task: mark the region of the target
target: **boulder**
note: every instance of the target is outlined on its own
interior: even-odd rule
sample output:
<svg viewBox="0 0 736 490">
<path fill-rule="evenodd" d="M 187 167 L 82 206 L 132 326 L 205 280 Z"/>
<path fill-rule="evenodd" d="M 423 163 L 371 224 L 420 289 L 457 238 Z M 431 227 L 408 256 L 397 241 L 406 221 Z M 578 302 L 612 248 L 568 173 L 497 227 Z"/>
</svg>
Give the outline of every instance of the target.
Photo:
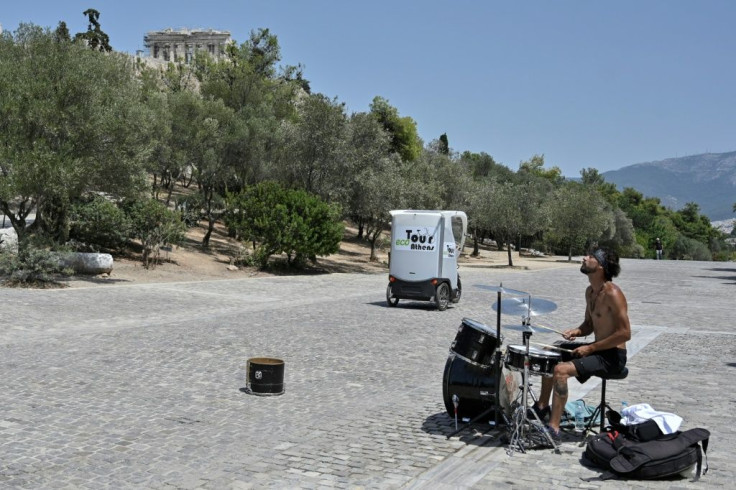
<svg viewBox="0 0 736 490">
<path fill-rule="evenodd" d="M 110 274 L 113 269 L 113 259 L 110 254 L 102 253 L 65 253 L 59 255 L 59 262 L 63 267 L 72 269 L 77 274 L 89 275 Z"/>
<path fill-rule="evenodd" d="M 0 230 L 0 250 L 7 250 L 16 254 L 17 250 L 17 236 L 13 228 L 5 228 Z"/>
</svg>

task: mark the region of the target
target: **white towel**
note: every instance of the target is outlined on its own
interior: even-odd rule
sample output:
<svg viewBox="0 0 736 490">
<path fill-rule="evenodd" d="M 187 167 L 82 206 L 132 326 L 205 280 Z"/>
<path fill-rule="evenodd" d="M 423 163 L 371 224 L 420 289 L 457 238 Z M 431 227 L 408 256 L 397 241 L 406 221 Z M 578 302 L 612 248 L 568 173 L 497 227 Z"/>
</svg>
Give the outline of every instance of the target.
<svg viewBox="0 0 736 490">
<path fill-rule="evenodd" d="M 650 405 L 645 403 L 641 403 L 630 406 L 622 410 L 622 414 L 621 425 L 632 425 L 641 423 L 651 419 L 656 422 L 663 434 L 671 434 L 677 431 L 682 423 L 683 419 L 677 415 L 671 413 L 655 411 Z"/>
</svg>

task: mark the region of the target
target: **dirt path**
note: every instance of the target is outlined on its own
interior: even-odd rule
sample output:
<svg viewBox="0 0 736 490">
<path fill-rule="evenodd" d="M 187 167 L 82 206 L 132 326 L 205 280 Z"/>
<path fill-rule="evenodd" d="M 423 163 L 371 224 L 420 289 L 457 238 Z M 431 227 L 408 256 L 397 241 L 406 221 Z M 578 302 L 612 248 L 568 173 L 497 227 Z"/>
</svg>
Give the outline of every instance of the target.
<svg viewBox="0 0 736 490">
<path fill-rule="evenodd" d="M 99 284 L 131 284 L 169 282 L 184 282 L 270 276 L 276 273 L 261 271 L 253 267 L 238 267 L 234 265 L 234 259 L 242 248 L 241 244 L 227 236 L 224 229 L 218 227 L 213 234 L 209 251 L 203 252 L 200 246 L 205 230 L 201 225 L 189 230 L 184 245 L 162 252 L 163 263 L 151 269 L 145 269 L 140 261 L 132 258 L 115 258 L 113 273 L 108 277 L 77 277 L 65 282 L 69 287 L 86 287 Z M 364 240 L 356 240 L 356 229 L 347 228 L 338 253 L 325 257 L 319 257 L 317 263 L 304 273 L 388 273 L 388 246 L 378 250 L 378 261 L 370 262 L 370 244 Z M 506 251 L 481 250 L 480 257 L 470 257 L 471 247 L 466 246 L 465 253 L 460 256 L 460 267 L 489 267 L 508 268 L 508 260 Z M 570 266 L 562 256 L 530 257 L 513 253 L 514 268 L 522 270 L 566 266 Z"/>
</svg>

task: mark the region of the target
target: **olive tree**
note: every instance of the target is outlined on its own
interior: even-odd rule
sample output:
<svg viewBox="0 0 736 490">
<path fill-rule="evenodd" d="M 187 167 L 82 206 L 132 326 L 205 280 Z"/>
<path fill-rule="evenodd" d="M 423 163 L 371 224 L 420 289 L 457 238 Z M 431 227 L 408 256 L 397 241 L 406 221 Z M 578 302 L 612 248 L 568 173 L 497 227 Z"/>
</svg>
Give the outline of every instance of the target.
<svg viewBox="0 0 736 490">
<path fill-rule="evenodd" d="M 288 66 L 281 68 L 276 64 L 282 59 L 277 37 L 267 29 L 259 29 L 251 32 L 249 39 L 240 45 L 234 43 L 227 46 L 223 57 L 215 59 L 205 55 L 195 57 L 195 72 L 201 83 L 200 90 L 205 99 L 220 100 L 234 112 L 243 125 L 241 156 L 234 164 L 233 171 L 237 181 L 232 183 L 240 188 L 273 178 L 273 165 L 286 149 L 284 131 L 285 123 L 297 119 L 296 100 L 304 94 L 304 79 L 292 79 L 295 71 L 300 78 L 300 69 Z"/>
<path fill-rule="evenodd" d="M 405 202 L 402 197 L 406 191 L 401 168 L 402 163 L 399 157 L 391 152 L 389 135 L 372 115 L 365 113 L 356 113 L 350 117 L 346 132 L 345 159 L 349 178 L 347 186 L 348 193 L 346 197 L 346 216 L 350 217 L 358 226 L 358 238 L 366 236 L 371 244 L 370 260 L 377 260 L 376 247 L 378 240 L 390 223 L 389 211 L 403 206 Z"/>
<path fill-rule="evenodd" d="M 370 113 L 380 122 L 391 137 L 391 147 L 392 151 L 400 155 L 401 159 L 407 162 L 413 161 L 419 157 L 422 149 L 422 144 L 417 131 L 416 123 L 412 118 L 407 116 L 403 117 L 399 115 L 398 109 L 390 105 L 388 100 L 379 96 L 375 96 L 370 106 Z"/>
<path fill-rule="evenodd" d="M 140 191 L 145 183 L 144 163 L 148 154 L 148 144 L 154 121 L 146 107 L 140 101 L 140 92 L 131 60 L 127 56 L 94 51 L 34 25 L 23 24 L 12 36 L 4 32 L 0 39 L 0 182 L 0 210 L 8 216 L 22 244 L 29 231 L 41 233 L 62 244 L 68 239 L 70 205 L 87 191 L 102 191 L 121 196 L 131 196 Z M 26 228 L 26 218 L 35 209 L 36 219 L 30 230 Z"/>
<path fill-rule="evenodd" d="M 595 189 L 576 182 L 568 182 L 556 189 L 552 196 L 550 203 L 551 225 L 550 233 L 559 244 L 566 249 L 570 262 L 573 250 L 581 251 L 585 246 L 606 238 L 604 233 L 612 228 L 614 217 L 609 205 Z"/>
<path fill-rule="evenodd" d="M 179 245 L 183 239 L 186 228 L 179 212 L 170 210 L 162 203 L 154 199 L 148 199 L 126 203 L 124 207 L 130 219 L 134 237 L 140 239 L 142 248 L 142 259 L 145 269 L 156 267 L 160 259 L 160 249 L 166 245 Z"/>
<path fill-rule="evenodd" d="M 335 201 L 344 201 L 343 196 L 350 170 L 345 167 L 348 163 L 344 157 L 344 146 L 346 142 L 347 118 L 345 114 L 344 104 L 320 94 L 312 94 L 301 99 L 296 106 L 298 115 L 294 121 L 285 123 L 285 146 L 278 163 L 278 174 L 284 183 L 317 195 L 326 200 Z"/>
</svg>

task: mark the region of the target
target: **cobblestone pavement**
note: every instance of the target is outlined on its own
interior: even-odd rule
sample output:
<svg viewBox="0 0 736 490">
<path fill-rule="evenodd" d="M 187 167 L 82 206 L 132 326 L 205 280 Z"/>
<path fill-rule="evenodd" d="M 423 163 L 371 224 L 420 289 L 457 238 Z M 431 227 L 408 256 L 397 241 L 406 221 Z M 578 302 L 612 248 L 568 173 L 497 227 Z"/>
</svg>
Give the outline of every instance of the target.
<svg viewBox="0 0 736 490">
<path fill-rule="evenodd" d="M 5 488 L 444 488 L 695 488 L 732 485 L 736 464 L 732 448 L 736 354 L 733 315 L 736 265 L 720 263 L 624 260 L 622 276 L 617 280 L 628 297 L 634 336 L 630 345 L 629 378 L 608 383 L 608 401 L 648 402 L 657 410 L 674 412 L 684 418 L 683 429 L 703 426 L 712 432 L 708 455 L 710 470 L 699 482 L 586 481 L 599 475 L 579 463 L 582 450 L 573 439 L 564 441 L 560 455 L 546 449 L 508 455 L 498 433 L 480 424 L 447 440 L 455 425 L 445 410 L 442 392 L 443 370 L 451 343 L 463 316 L 495 326 L 494 293 L 477 288 L 476 284 L 505 285 L 556 302 L 558 310 L 537 319 L 560 329 L 580 323 L 586 281 L 575 264 L 560 263 L 558 268 L 522 271 L 468 266 L 461 268 L 464 287 L 462 300 L 443 313 L 433 310 L 427 303 L 402 301 L 396 309 L 385 306 L 386 274 L 342 274 L 166 284 L 117 285 L 57 290 L 0 289 L 0 487 Z M 244 393 L 246 361 L 254 356 L 284 359 L 286 391 L 282 396 L 255 396 Z M 595 405 L 600 391 L 593 380 L 570 393 Z M 504 330 L 504 345 L 521 343 L 521 334 Z M 532 340 L 549 344 L 560 336 L 536 333 Z M 518 319 L 504 317 L 504 323 L 518 323 Z"/>
</svg>

